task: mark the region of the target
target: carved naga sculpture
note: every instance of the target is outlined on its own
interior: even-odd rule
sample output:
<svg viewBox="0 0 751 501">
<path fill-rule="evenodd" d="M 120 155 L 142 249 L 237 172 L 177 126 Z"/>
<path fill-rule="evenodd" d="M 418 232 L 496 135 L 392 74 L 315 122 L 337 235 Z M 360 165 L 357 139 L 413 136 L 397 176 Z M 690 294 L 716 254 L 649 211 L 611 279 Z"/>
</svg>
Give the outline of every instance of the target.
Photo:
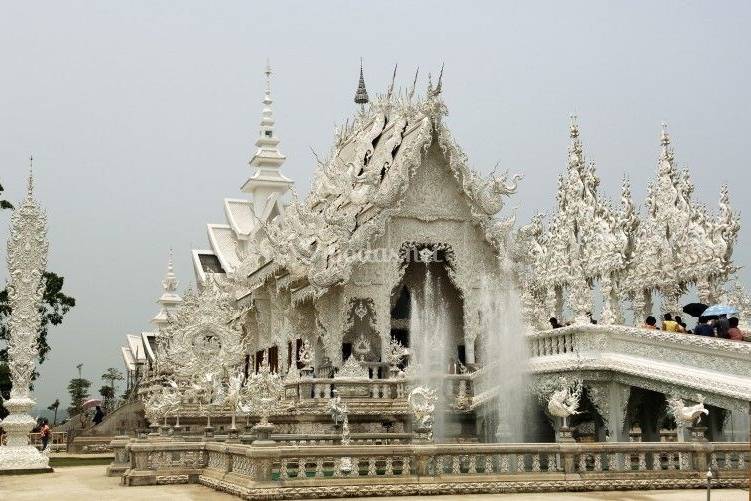
<svg viewBox="0 0 751 501">
<path fill-rule="evenodd" d="M 675 396 L 668 400 L 668 411 L 674 418 L 679 426 L 684 427 L 691 427 L 695 426 L 700 422 L 702 414 L 706 415 L 710 414 L 704 405 L 704 399 L 701 394 L 697 394 L 697 404 L 692 406 L 686 406 L 683 401 L 683 400 Z"/>
<path fill-rule="evenodd" d="M 467 183 L 468 190 L 472 195 L 482 211 L 488 215 L 493 215 L 499 212 L 503 208 L 504 204 L 503 197 L 513 194 L 517 191 L 518 183 L 522 176 L 514 174 L 509 182 L 509 173 L 505 172 L 499 176 L 493 173 L 487 181 L 478 175 L 473 173 Z"/>
<path fill-rule="evenodd" d="M 582 382 L 577 380 L 576 382 L 570 385 L 564 383 L 564 387 L 558 390 L 553 392 L 548 401 L 548 412 L 554 416 L 561 417 L 563 421 L 563 426 L 567 427 L 567 417 L 578 413 L 579 400 L 583 390 Z"/>
</svg>

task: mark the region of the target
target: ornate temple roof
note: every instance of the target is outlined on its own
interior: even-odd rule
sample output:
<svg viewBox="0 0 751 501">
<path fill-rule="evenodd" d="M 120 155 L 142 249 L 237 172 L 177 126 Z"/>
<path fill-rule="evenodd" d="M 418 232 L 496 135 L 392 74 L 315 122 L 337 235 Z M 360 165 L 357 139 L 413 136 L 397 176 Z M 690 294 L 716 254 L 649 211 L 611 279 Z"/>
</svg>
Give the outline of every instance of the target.
<svg viewBox="0 0 751 501">
<path fill-rule="evenodd" d="M 436 146 L 446 158 L 450 172 L 465 195 L 474 220 L 484 231 L 489 241 L 498 247 L 513 221 L 495 221 L 494 216 L 503 208 L 503 197 L 515 192 L 517 176 L 509 180 L 506 175 L 483 178 L 468 167 L 467 158 L 441 120 L 448 113 L 441 97 L 442 77 L 435 87 L 429 82 L 425 97 L 415 97 L 415 85 L 408 91 L 395 93 L 393 81 L 385 95 L 379 96 L 336 132 L 334 146 L 326 159 L 317 158 L 317 166 L 311 192 L 305 200 L 293 199 L 283 220 L 276 220 L 267 226 L 267 235 L 274 249 L 274 261 L 297 277 L 305 276 L 314 287 L 321 289 L 347 280 L 352 265 L 347 253 L 365 248 L 373 237 L 382 232 L 387 219 L 398 212 L 411 181 L 429 148 Z"/>
</svg>

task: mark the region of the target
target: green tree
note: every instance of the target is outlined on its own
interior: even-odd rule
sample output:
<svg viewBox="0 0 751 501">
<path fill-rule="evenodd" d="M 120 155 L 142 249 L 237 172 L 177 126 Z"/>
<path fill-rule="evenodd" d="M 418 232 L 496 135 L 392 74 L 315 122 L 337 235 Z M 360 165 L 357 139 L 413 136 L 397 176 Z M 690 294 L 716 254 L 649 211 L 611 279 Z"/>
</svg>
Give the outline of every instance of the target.
<svg viewBox="0 0 751 501">
<path fill-rule="evenodd" d="M 113 407 L 113 403 L 115 395 L 114 391 L 112 387 L 107 385 L 104 385 L 100 388 L 99 393 L 103 398 L 103 408 L 109 411 Z"/>
<path fill-rule="evenodd" d="M 81 415 L 81 422 L 82 428 L 86 421 L 84 411 L 83 404 L 90 397 L 89 390 L 92 383 L 88 380 L 82 377 L 82 368 L 83 364 L 78 364 L 77 366 L 78 372 L 78 377 L 71 379 L 68 386 L 68 390 L 70 397 L 71 403 L 67 410 L 70 418 L 72 418 L 77 415 Z"/>
<path fill-rule="evenodd" d="M 51 411 L 54 411 L 53 426 L 57 425 L 56 424 L 56 421 L 58 409 L 60 404 L 59 399 L 56 399 L 47 409 Z"/>
<path fill-rule="evenodd" d="M 111 390 L 111 396 L 109 401 L 107 402 L 114 407 L 114 398 L 116 394 L 116 390 L 115 381 L 122 381 L 124 378 L 122 372 L 116 368 L 110 368 L 107 369 L 105 373 L 100 377 L 104 380 L 108 380 L 110 382 L 109 386 Z M 109 407 L 106 407 L 110 410 L 113 410 Z"/>
<path fill-rule="evenodd" d="M 0 210 L 7 209 L 13 209 L 13 205 L 11 203 L 4 199 L 0 198 Z M 5 191 L 1 183 L 0 185 L 0 197 L 2 196 L 2 192 Z"/>
</svg>

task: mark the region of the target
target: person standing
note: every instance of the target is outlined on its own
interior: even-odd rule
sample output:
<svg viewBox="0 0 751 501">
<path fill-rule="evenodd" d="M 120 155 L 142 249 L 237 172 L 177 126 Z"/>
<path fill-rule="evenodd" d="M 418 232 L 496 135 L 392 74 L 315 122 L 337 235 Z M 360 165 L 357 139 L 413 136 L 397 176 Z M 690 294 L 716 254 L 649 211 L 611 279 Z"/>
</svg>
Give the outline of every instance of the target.
<svg viewBox="0 0 751 501">
<path fill-rule="evenodd" d="M 51 431 L 48 423 L 48 419 L 44 417 L 40 431 L 41 438 L 42 444 L 42 451 L 46 450 L 48 446 L 49 440 L 51 435 Z"/>
<path fill-rule="evenodd" d="M 714 337 L 714 330 L 712 326 L 708 322 L 708 318 L 701 316 L 698 321 L 698 323 L 694 330 L 694 333 L 701 336 Z"/>
<path fill-rule="evenodd" d="M 97 405 L 95 409 L 95 414 L 93 418 L 93 421 L 94 425 L 97 425 L 102 422 L 102 421 L 104 417 L 104 413 L 101 408 L 101 407 Z"/>
</svg>

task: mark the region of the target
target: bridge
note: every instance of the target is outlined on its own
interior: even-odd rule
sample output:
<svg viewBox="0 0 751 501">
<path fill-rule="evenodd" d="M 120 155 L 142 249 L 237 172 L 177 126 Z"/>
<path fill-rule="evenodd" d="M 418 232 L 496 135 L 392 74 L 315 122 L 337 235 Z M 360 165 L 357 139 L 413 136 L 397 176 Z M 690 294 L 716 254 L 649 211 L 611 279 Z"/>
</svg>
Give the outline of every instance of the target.
<svg viewBox="0 0 751 501">
<path fill-rule="evenodd" d="M 633 422 L 648 419 L 647 415 L 638 415 L 639 399 L 650 393 L 657 393 L 666 396 L 675 395 L 686 400 L 697 401 L 697 394 L 701 394 L 706 404 L 715 408 L 714 417 L 708 424 L 724 435 L 721 439 L 733 441 L 747 441 L 749 430 L 749 403 L 751 399 L 751 343 L 623 326 L 585 324 L 538 332 L 528 335 L 530 351 L 530 371 L 538 386 L 544 388 L 546 382 L 558 377 L 581 378 L 584 382 L 588 397 L 605 422 L 612 441 L 628 441 L 627 430 Z"/>
</svg>

